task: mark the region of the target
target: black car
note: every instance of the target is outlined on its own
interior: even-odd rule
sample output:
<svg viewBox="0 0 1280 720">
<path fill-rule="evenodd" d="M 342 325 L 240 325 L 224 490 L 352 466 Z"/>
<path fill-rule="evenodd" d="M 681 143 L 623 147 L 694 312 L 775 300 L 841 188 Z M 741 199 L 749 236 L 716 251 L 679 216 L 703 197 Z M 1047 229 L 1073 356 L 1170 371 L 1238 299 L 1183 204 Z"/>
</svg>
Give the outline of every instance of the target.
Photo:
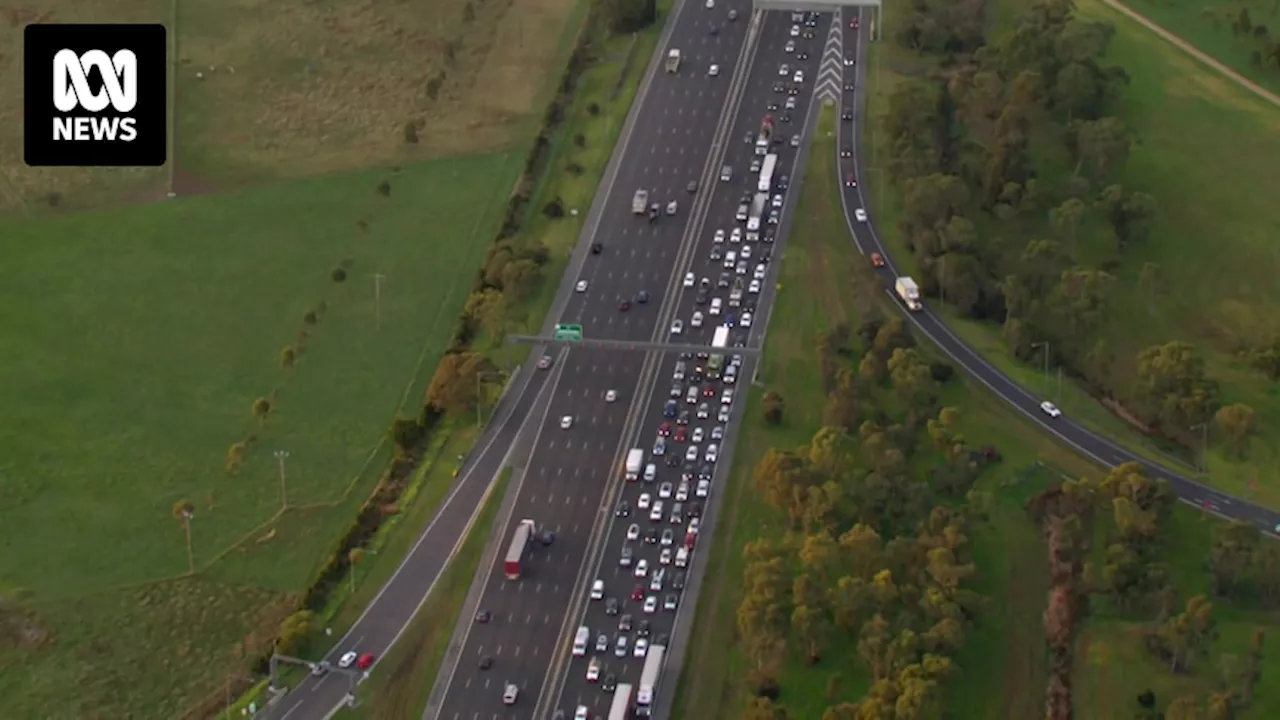
<svg viewBox="0 0 1280 720">
<path fill-rule="evenodd" d="M 789 185 L 789 175 L 780 175 L 778 179 L 778 186 L 780 190 L 784 190 L 788 189 Z"/>
<path fill-rule="evenodd" d="M 768 103 L 767 108 L 770 111 L 778 111 L 779 107 L 778 103 L 774 102 Z"/>
<path fill-rule="evenodd" d="M 687 426 L 690 421 L 690 412 L 686 410 L 681 412 L 676 421 L 677 425 L 683 426 Z"/>
<path fill-rule="evenodd" d="M 842 114 L 842 119 L 845 121 L 853 121 L 853 112 L 850 110 L 845 110 Z"/>
<path fill-rule="evenodd" d="M 613 616 L 618 614 L 620 607 L 618 599 L 614 597 L 609 597 L 606 602 L 606 606 L 605 610 L 607 615 Z"/>
<path fill-rule="evenodd" d="M 701 515 L 702 507 L 700 502 L 695 501 L 690 503 L 686 511 L 687 515 L 692 518 L 700 517 Z"/>
<path fill-rule="evenodd" d="M 631 506 L 629 501 L 624 500 L 618 507 L 616 511 L 616 517 L 622 518 L 629 517 L 631 513 Z"/>
<path fill-rule="evenodd" d="M 673 468 L 678 466 L 680 463 L 680 459 L 677 453 L 672 453 L 670 454 L 666 454 L 664 460 L 665 466 Z"/>
<path fill-rule="evenodd" d="M 783 93 L 786 89 L 786 84 L 780 81 L 774 83 L 773 88 L 774 93 Z M 748 133 L 748 141 L 754 141 L 750 133 Z"/>
<path fill-rule="evenodd" d="M 637 304 L 645 304 L 649 301 L 650 297 L 648 291 L 642 290 L 637 294 L 636 299 Z"/>
<path fill-rule="evenodd" d="M 730 284 L 730 278 L 729 273 L 723 272 L 719 274 L 717 281 L 717 286 L 720 288 L 728 288 Z"/>
<path fill-rule="evenodd" d="M 697 292 L 695 299 L 696 304 L 700 306 L 708 304 L 709 300 L 709 293 L 704 289 Z"/>
<path fill-rule="evenodd" d="M 806 52 L 801 52 L 796 55 L 797 60 L 804 61 L 809 58 L 809 54 Z"/>
<path fill-rule="evenodd" d="M 601 687 L 604 692 L 611 693 L 615 691 L 617 684 L 616 676 L 613 674 L 607 674 L 601 684 Z"/>
<path fill-rule="evenodd" d="M 654 544 L 658 542 L 659 536 L 657 529 L 652 527 L 647 530 L 643 541 L 647 544 Z"/>
<path fill-rule="evenodd" d="M 646 619 L 641 621 L 637 629 L 636 633 L 638 637 L 647 637 L 650 635 L 651 627 L 650 621 Z"/>
<path fill-rule="evenodd" d="M 479 669 L 483 670 L 487 670 L 491 668 L 493 664 L 493 658 L 487 655 L 480 657 L 478 665 Z"/>
<path fill-rule="evenodd" d="M 618 629 L 621 632 L 630 632 L 633 626 L 633 616 L 630 614 L 624 614 L 619 618 Z"/>
<path fill-rule="evenodd" d="M 716 25 L 711 25 L 709 29 L 709 33 L 712 37 L 718 35 L 719 31 L 719 27 Z"/>
<path fill-rule="evenodd" d="M 788 90 L 788 94 L 794 96 L 798 96 L 800 92 L 801 88 L 793 84 Z"/>
<path fill-rule="evenodd" d="M 854 84 L 851 82 L 844 84 L 844 89 L 846 92 L 850 92 L 854 91 Z"/>
<path fill-rule="evenodd" d="M 555 536 L 553 532 L 548 530 L 542 532 L 540 539 L 541 544 L 545 546 L 549 546 L 553 544 L 555 540 Z"/>
<path fill-rule="evenodd" d="M 780 117 L 780 121 L 783 123 L 790 123 L 792 118 L 790 113 L 783 113 Z"/>
<path fill-rule="evenodd" d="M 599 242 L 595 242 L 590 246 L 590 250 L 591 254 L 596 255 L 600 255 L 603 249 L 603 244 Z"/>
<path fill-rule="evenodd" d="M 658 646 L 667 647 L 669 642 L 669 636 L 666 634 L 661 634 L 653 643 Z"/>
<path fill-rule="evenodd" d="M 479 610 L 476 614 L 475 621 L 482 624 L 487 623 L 491 620 L 491 613 L 486 610 Z"/>
<path fill-rule="evenodd" d="M 712 261 L 721 260 L 723 257 L 723 251 L 719 245 L 712 246 L 709 257 Z"/>
<path fill-rule="evenodd" d="M 749 145 L 754 143 L 755 138 L 754 133 L 748 130 L 744 136 L 744 143 Z"/>
<path fill-rule="evenodd" d="M 840 154 L 841 158 L 849 158 L 852 156 L 852 152 L 851 148 L 846 146 L 841 149 Z"/>
</svg>

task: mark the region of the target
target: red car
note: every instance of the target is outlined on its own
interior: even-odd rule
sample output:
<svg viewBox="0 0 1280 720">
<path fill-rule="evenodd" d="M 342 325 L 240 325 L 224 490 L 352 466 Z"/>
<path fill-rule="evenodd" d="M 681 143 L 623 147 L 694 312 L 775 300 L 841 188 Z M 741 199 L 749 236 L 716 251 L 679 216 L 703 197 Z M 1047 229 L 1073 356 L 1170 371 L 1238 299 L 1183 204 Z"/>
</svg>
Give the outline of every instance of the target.
<svg viewBox="0 0 1280 720">
<path fill-rule="evenodd" d="M 686 535 L 684 542 L 684 546 L 687 550 L 692 551 L 696 543 L 696 533 L 690 533 Z"/>
<path fill-rule="evenodd" d="M 624 312 L 628 311 L 631 305 L 630 301 L 626 300 L 622 300 L 618 305 L 618 310 Z"/>
<path fill-rule="evenodd" d="M 631 594 L 631 600 L 636 601 L 642 601 L 644 598 L 644 588 L 640 585 L 636 585 L 633 590 Z"/>
<path fill-rule="evenodd" d="M 857 184 L 853 174 L 848 174 L 845 180 L 845 187 L 853 188 L 857 186 Z"/>
<path fill-rule="evenodd" d="M 716 395 L 716 391 L 713 385 L 708 384 L 704 389 L 702 395 L 706 398 L 711 398 Z"/>
<path fill-rule="evenodd" d="M 356 668 L 360 670 L 367 670 L 372 666 L 375 660 L 375 655 L 372 653 L 363 653 L 358 659 L 356 663 Z"/>
<path fill-rule="evenodd" d="M 666 437 L 670 435 L 671 427 L 669 422 L 663 422 L 658 429 L 658 435 L 662 437 Z"/>
<path fill-rule="evenodd" d="M 878 253 L 871 253 L 871 261 L 874 267 L 885 267 L 885 262 L 882 256 Z"/>
<path fill-rule="evenodd" d="M 674 438 L 675 442 L 682 443 L 686 442 L 688 435 L 686 427 L 679 427 L 676 431 Z"/>
<path fill-rule="evenodd" d="M 856 30 L 859 26 L 859 22 L 857 17 L 853 17 L 850 21 L 849 27 Z"/>
</svg>

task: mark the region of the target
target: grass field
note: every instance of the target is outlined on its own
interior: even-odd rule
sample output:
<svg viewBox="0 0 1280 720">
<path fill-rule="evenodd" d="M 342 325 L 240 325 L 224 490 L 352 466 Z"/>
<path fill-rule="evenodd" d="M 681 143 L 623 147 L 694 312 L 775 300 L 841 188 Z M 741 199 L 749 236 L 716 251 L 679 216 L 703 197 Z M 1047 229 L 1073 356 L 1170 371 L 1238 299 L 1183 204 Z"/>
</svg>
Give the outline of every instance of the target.
<svg viewBox="0 0 1280 720">
<path fill-rule="evenodd" d="M 1210 447 L 1208 481 L 1225 491 L 1280 508 L 1280 485 L 1269 471 L 1280 461 L 1272 442 L 1280 433 L 1280 398 L 1274 385 L 1242 364 L 1236 354 L 1245 344 L 1262 344 L 1279 333 L 1280 287 L 1270 280 L 1280 269 L 1271 239 L 1280 234 L 1280 211 L 1269 189 L 1280 183 L 1280 169 L 1267 158 L 1280 156 L 1280 113 L 1096 0 L 1077 2 L 1082 18 L 1109 21 L 1118 27 L 1108 60 L 1126 68 L 1133 80 L 1125 92 L 1120 114 L 1142 138 L 1134 148 L 1122 184 L 1154 194 L 1160 207 L 1149 242 L 1127 252 L 1119 266 L 1104 333 L 1119 358 L 1132 358 L 1142 347 L 1174 340 L 1192 341 L 1207 358 L 1210 374 L 1221 382 L 1226 402 L 1246 402 L 1258 412 L 1259 434 L 1245 459 L 1232 459 Z M 1055 373 L 1046 380 L 1039 365 L 1019 365 L 1008 359 L 996 327 L 953 318 L 950 327 L 1023 385 L 1049 397 L 1059 396 L 1065 412 L 1148 456 L 1190 472 L 1184 464 L 1194 459 L 1191 451 L 1179 451 L 1176 459 L 1162 457 L 1163 449 L 1122 422 L 1068 380 L 1059 392 Z M 870 115 L 877 116 L 893 83 L 923 70 L 920 59 L 887 41 L 872 47 Z M 897 229 L 897 208 L 876 170 L 868 183 L 878 232 L 896 262 L 907 271 L 915 270 Z M 1136 279 L 1147 262 L 1157 264 L 1162 281 L 1154 294 Z M 1127 388 L 1134 380 L 1133 362 L 1117 362 L 1115 385 Z M 1024 5 L 1020 0 L 1002 0 L 998 15 L 1004 25 Z M 1101 261 L 1109 251 L 1082 241 L 1084 262 Z M 1050 170 L 1061 165 L 1061 157 L 1042 158 Z M 866 129 L 865 146 L 879 141 L 871 127 Z M 886 36 L 892 36 L 894 15 L 887 17 Z"/>
<path fill-rule="evenodd" d="M 1124 4 L 1251 80 L 1274 92 L 1280 92 L 1280 69 L 1274 61 L 1264 61 L 1268 42 L 1252 32 L 1259 26 L 1269 30 L 1267 34 L 1273 43 L 1280 28 L 1280 7 L 1272 0 L 1237 0 L 1203 3 L 1192 0 L 1125 0 Z M 1250 21 L 1248 29 L 1237 26 L 1242 10 L 1246 11 Z M 1254 51 L 1264 56 L 1262 64 L 1257 64 Z"/>
<path fill-rule="evenodd" d="M 66 0 L 20 1 L 0 12 L 0 94 L 0 120 L 5 120 L 0 135 L 0 211 L 44 211 L 51 193 L 58 193 L 61 208 L 94 207 L 121 201 L 141 202 L 163 197 L 170 176 L 179 195 L 222 190 L 252 182 L 344 172 L 372 166 L 405 165 L 445 155 L 466 156 L 514 149 L 522 156 L 561 71 L 587 4 L 578 0 L 524 0 L 517 9 L 513 0 L 444 0 L 388 3 L 371 0 L 276 3 L 265 0 L 108 0 L 87 4 Z M 29 169 L 21 164 L 21 26 L 31 22 L 147 22 L 167 24 L 175 50 L 173 167 L 157 170 Z M 417 142 L 406 142 L 405 125 L 415 127 Z"/>
<path fill-rule="evenodd" d="M 849 287 L 857 264 L 865 262 L 852 245 L 840 206 L 831 111 L 824 111 L 816 134 L 792 232 L 781 260 L 781 286 L 770 322 L 761 375 L 765 386 L 780 393 L 787 402 L 783 425 L 767 427 L 760 418 L 760 387 L 752 390 L 712 547 L 685 671 L 679 681 L 676 716 L 684 719 L 739 718 L 748 665 L 728 639 L 736 637 L 736 611 L 742 595 L 742 546 L 756 538 L 777 535 L 787 522 L 752 492 L 751 474 L 768 447 L 792 448 L 807 443 L 820 424 L 824 395 L 813 349 L 817 335 L 842 320 L 856 327 L 863 309 Z M 957 380 L 947 391 L 942 404 L 961 408 L 961 431 L 971 444 L 995 444 L 1006 461 L 983 475 L 979 488 L 991 491 L 995 499 L 990 525 L 972 531 L 973 553 L 980 571 L 974 588 L 991 599 L 992 613 L 970 631 L 966 649 L 955 659 L 963 676 L 946 687 L 946 706 L 955 718 L 1022 720 L 1042 711 L 1045 682 L 1040 616 L 1048 586 L 1044 545 L 1037 528 L 1024 517 L 1022 502 L 1054 477 L 1048 472 L 1026 472 L 1036 461 L 1046 461 L 1080 476 L 1095 470 L 1057 446 L 991 398 Z M 859 699 L 870 681 L 853 652 L 828 654 L 818 666 L 809 667 L 793 657 L 782 670 L 782 699 L 794 718 L 816 718 L 833 702 Z M 835 676 L 835 694 L 827 691 Z M 886 303 L 884 312 L 897 312 Z"/>
</svg>

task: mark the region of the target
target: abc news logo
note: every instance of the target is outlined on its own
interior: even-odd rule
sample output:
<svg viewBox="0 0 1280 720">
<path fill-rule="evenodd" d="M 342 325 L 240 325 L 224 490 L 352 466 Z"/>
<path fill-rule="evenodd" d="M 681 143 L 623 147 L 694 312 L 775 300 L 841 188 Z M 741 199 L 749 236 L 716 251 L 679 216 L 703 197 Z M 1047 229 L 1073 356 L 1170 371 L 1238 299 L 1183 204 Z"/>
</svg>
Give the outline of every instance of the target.
<svg viewBox="0 0 1280 720">
<path fill-rule="evenodd" d="M 162 25 L 92 25 L 32 24 L 25 27 L 24 42 L 24 144 L 26 164 L 33 166 L 157 166 L 165 164 L 167 152 L 167 37 Z"/>
</svg>

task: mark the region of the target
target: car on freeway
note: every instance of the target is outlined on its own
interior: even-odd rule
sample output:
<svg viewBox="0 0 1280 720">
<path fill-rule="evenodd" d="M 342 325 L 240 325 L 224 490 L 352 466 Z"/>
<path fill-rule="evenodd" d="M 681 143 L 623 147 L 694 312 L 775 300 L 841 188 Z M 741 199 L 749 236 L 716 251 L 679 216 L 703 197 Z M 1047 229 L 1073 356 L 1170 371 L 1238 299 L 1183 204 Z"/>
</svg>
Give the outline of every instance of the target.
<svg viewBox="0 0 1280 720">
<path fill-rule="evenodd" d="M 596 639 L 595 648 L 597 652 L 607 652 L 609 648 L 609 639 L 607 635 L 601 632 Z"/>
<path fill-rule="evenodd" d="M 695 311 L 690 319 L 690 327 L 694 329 L 703 327 L 704 317 L 700 311 Z"/>
<path fill-rule="evenodd" d="M 852 157 L 852 151 L 849 146 L 845 146 L 841 148 L 840 155 L 841 158 L 848 158 Z"/>
<path fill-rule="evenodd" d="M 667 566 L 671 564 L 673 556 L 672 548 L 662 548 L 659 559 L 660 565 Z"/>
<path fill-rule="evenodd" d="M 634 577 L 641 578 L 646 577 L 648 573 L 648 561 L 645 559 L 641 559 L 637 562 L 633 573 Z"/>
<path fill-rule="evenodd" d="M 619 614 L 619 602 L 617 598 L 611 597 L 606 600 L 606 614 L 610 616 L 614 616 Z"/>
<path fill-rule="evenodd" d="M 656 528 L 650 528 L 645 532 L 644 542 L 647 544 L 656 544 L 659 540 L 658 532 Z"/>
<path fill-rule="evenodd" d="M 1052 402 L 1045 401 L 1040 404 L 1040 408 L 1043 412 L 1051 417 L 1055 418 L 1059 417 L 1062 413 Z"/>
<path fill-rule="evenodd" d="M 601 670 L 601 666 L 598 657 L 593 656 L 589 662 L 586 673 L 586 678 L 587 682 L 596 683 L 599 679 Z"/>
<path fill-rule="evenodd" d="M 587 706 L 583 705 L 578 705 L 575 711 L 574 720 L 589 720 L 589 710 Z"/>
<path fill-rule="evenodd" d="M 690 272 L 685 275 L 683 283 L 683 287 L 688 288 L 694 287 L 696 281 L 694 273 Z"/>
<path fill-rule="evenodd" d="M 593 584 L 590 593 L 590 598 L 594 601 L 603 599 L 604 595 L 604 583 L 602 579 L 596 579 Z"/>
<path fill-rule="evenodd" d="M 731 21 L 736 21 L 739 12 L 735 9 L 730 9 L 728 13 L 728 19 Z"/>
<path fill-rule="evenodd" d="M 607 674 L 601 684 L 601 688 L 604 692 L 611 693 L 615 691 L 617 684 L 616 674 Z"/>
<path fill-rule="evenodd" d="M 696 497 L 700 498 L 704 498 L 708 497 L 711 485 L 709 480 L 699 480 L 695 492 Z"/>
<path fill-rule="evenodd" d="M 681 335 L 683 332 L 684 324 L 682 319 L 676 318 L 678 319 L 673 320 L 671 327 L 671 335 Z"/>
<path fill-rule="evenodd" d="M 720 71 L 720 66 L 717 64 L 711 64 L 708 69 L 708 76 L 715 77 L 719 75 Z"/>
<path fill-rule="evenodd" d="M 685 458 L 686 462 L 696 462 L 699 454 L 699 446 L 695 444 L 688 447 L 686 451 Z M 700 407 L 700 413 L 701 411 L 701 406 Z M 704 402 L 703 406 L 705 406 Z"/>
<path fill-rule="evenodd" d="M 479 660 L 478 667 L 482 671 L 491 669 L 493 665 L 493 660 L 492 656 L 486 655 L 482 655 Z"/>
<path fill-rule="evenodd" d="M 794 53 L 796 49 L 796 42 L 793 40 L 788 40 L 784 46 L 784 53 L 790 54 Z"/>
<path fill-rule="evenodd" d="M 348 668 L 352 666 L 358 658 L 358 654 L 353 651 L 348 651 L 341 656 L 338 663 L 338 668 Z"/>
<path fill-rule="evenodd" d="M 798 25 L 792 25 L 789 32 L 789 37 L 794 38 L 801 36 L 801 27 Z"/>
<path fill-rule="evenodd" d="M 641 493 L 637 500 L 637 508 L 641 510 L 647 510 L 651 505 L 651 495 L 648 493 Z"/>
<path fill-rule="evenodd" d="M 688 433 L 686 427 L 678 427 L 673 437 L 673 440 L 678 443 L 684 443 L 688 441 Z"/>
<path fill-rule="evenodd" d="M 625 300 L 620 301 L 618 305 L 618 311 L 625 312 L 629 310 L 631 305 L 630 300 Z"/>
<path fill-rule="evenodd" d="M 677 609 L 678 600 L 677 595 L 673 593 L 666 595 L 663 605 L 663 609 L 666 611 L 673 611 Z"/>
<path fill-rule="evenodd" d="M 803 84 L 805 77 L 803 70 L 796 70 L 793 76 L 792 81 L 797 84 Z"/>
<path fill-rule="evenodd" d="M 788 63 L 784 63 L 779 66 L 778 75 L 782 77 L 786 77 L 790 72 L 790 67 Z"/>
<path fill-rule="evenodd" d="M 804 61 L 809 58 L 809 53 L 802 51 L 796 54 L 797 60 Z"/>
<path fill-rule="evenodd" d="M 853 188 L 857 187 L 856 179 L 851 173 L 846 176 L 845 181 L 845 187 L 849 188 Z"/>
<path fill-rule="evenodd" d="M 729 406 L 725 405 L 721 405 L 717 415 L 717 422 L 727 423 L 729 421 L 730 411 Z"/>
<path fill-rule="evenodd" d="M 678 207 L 678 203 L 675 199 L 668 202 L 666 209 L 666 214 L 669 216 L 673 216 L 677 213 Z"/>
<path fill-rule="evenodd" d="M 640 535 L 640 528 L 638 523 L 631 523 L 627 529 L 626 538 L 631 541 L 637 540 Z"/>
<path fill-rule="evenodd" d="M 688 500 L 689 492 L 689 483 L 685 481 L 681 481 L 677 488 L 675 496 L 676 502 L 684 502 Z"/>
<path fill-rule="evenodd" d="M 663 531 L 661 537 L 661 546 L 671 546 L 674 542 L 674 531 L 668 528 Z"/>
<path fill-rule="evenodd" d="M 659 497 L 665 499 L 671 497 L 673 490 L 672 482 L 667 481 L 662 483 L 659 488 Z"/>
<path fill-rule="evenodd" d="M 638 638 L 633 647 L 633 657 L 638 658 L 643 658 L 646 656 L 648 647 L 648 641 L 643 638 Z"/>
<path fill-rule="evenodd" d="M 860 208 L 856 208 L 854 212 L 855 218 L 858 222 L 867 222 L 867 215 L 864 209 Z"/>
<path fill-rule="evenodd" d="M 657 610 L 657 606 L 658 602 L 656 596 L 649 595 L 645 598 L 642 609 L 645 614 L 654 614 Z"/>
<path fill-rule="evenodd" d="M 746 328 L 750 328 L 752 324 L 753 320 L 753 314 L 750 312 L 744 312 L 740 320 L 741 327 Z"/>
<path fill-rule="evenodd" d="M 628 645 L 628 636 L 619 634 L 616 639 L 614 653 L 616 657 L 622 658 L 627 655 Z"/>
<path fill-rule="evenodd" d="M 479 624 L 487 624 L 492 618 L 491 613 L 487 610 L 481 609 L 476 612 L 475 618 L 475 622 Z"/>
<path fill-rule="evenodd" d="M 660 437 L 655 440 L 652 452 L 652 455 L 659 457 L 664 456 L 666 447 L 665 442 L 665 438 Z"/>
<path fill-rule="evenodd" d="M 851 81 L 844 84 L 843 88 L 845 92 L 850 92 L 854 91 L 854 85 Z"/>
<path fill-rule="evenodd" d="M 843 121 L 848 122 L 853 122 L 854 116 L 852 110 L 844 110 L 841 116 Z"/>
<path fill-rule="evenodd" d="M 658 522 L 663 515 L 664 505 L 663 501 L 659 500 L 654 502 L 650 510 L 649 519 L 652 522 Z"/>
<path fill-rule="evenodd" d="M 851 67 L 856 64 L 856 60 L 853 56 L 849 56 L 844 59 L 844 67 Z"/>
<path fill-rule="evenodd" d="M 373 653 L 365 653 L 360 655 L 355 664 L 356 668 L 360 670 L 367 670 L 372 667 L 376 658 Z"/>
<path fill-rule="evenodd" d="M 886 264 L 884 259 L 881 254 L 877 252 L 873 252 L 871 255 L 871 262 L 874 267 L 885 267 Z"/>
<path fill-rule="evenodd" d="M 632 601 L 642 601 L 644 597 L 644 591 L 643 586 L 638 584 L 633 589 L 632 593 L 630 597 Z M 643 628 L 643 622 L 642 625 Z"/>
<path fill-rule="evenodd" d="M 517 702 L 519 694 L 519 688 L 514 684 L 507 684 L 504 688 L 502 698 L 504 705 L 512 706 Z"/>
<path fill-rule="evenodd" d="M 544 355 L 539 358 L 537 365 L 538 370 L 545 370 L 550 368 L 553 363 L 553 358 L 549 355 Z"/>
<path fill-rule="evenodd" d="M 634 557 L 634 552 L 632 548 L 629 544 L 624 544 L 622 547 L 619 558 L 619 567 L 631 567 Z"/>
<path fill-rule="evenodd" d="M 590 247 L 590 253 L 594 255 L 598 255 L 602 253 L 603 249 L 603 244 L 599 242 L 594 242 Z"/>
<path fill-rule="evenodd" d="M 587 280 L 580 280 L 576 283 L 575 290 L 578 293 L 582 293 L 586 292 L 589 286 Z"/>
<path fill-rule="evenodd" d="M 721 404 L 726 405 L 731 404 L 734 396 L 734 391 L 731 389 L 724 389 L 721 395 Z"/>
<path fill-rule="evenodd" d="M 606 391 L 604 398 L 606 403 L 612 403 L 616 401 L 618 397 L 618 392 L 614 389 L 610 389 Z"/>
<path fill-rule="evenodd" d="M 859 18 L 856 16 L 850 19 L 849 26 L 852 29 L 858 29 L 859 25 Z"/>
<path fill-rule="evenodd" d="M 560 428 L 566 430 L 571 428 L 573 424 L 573 417 L 569 415 L 561 416 L 560 423 Z"/>
</svg>

